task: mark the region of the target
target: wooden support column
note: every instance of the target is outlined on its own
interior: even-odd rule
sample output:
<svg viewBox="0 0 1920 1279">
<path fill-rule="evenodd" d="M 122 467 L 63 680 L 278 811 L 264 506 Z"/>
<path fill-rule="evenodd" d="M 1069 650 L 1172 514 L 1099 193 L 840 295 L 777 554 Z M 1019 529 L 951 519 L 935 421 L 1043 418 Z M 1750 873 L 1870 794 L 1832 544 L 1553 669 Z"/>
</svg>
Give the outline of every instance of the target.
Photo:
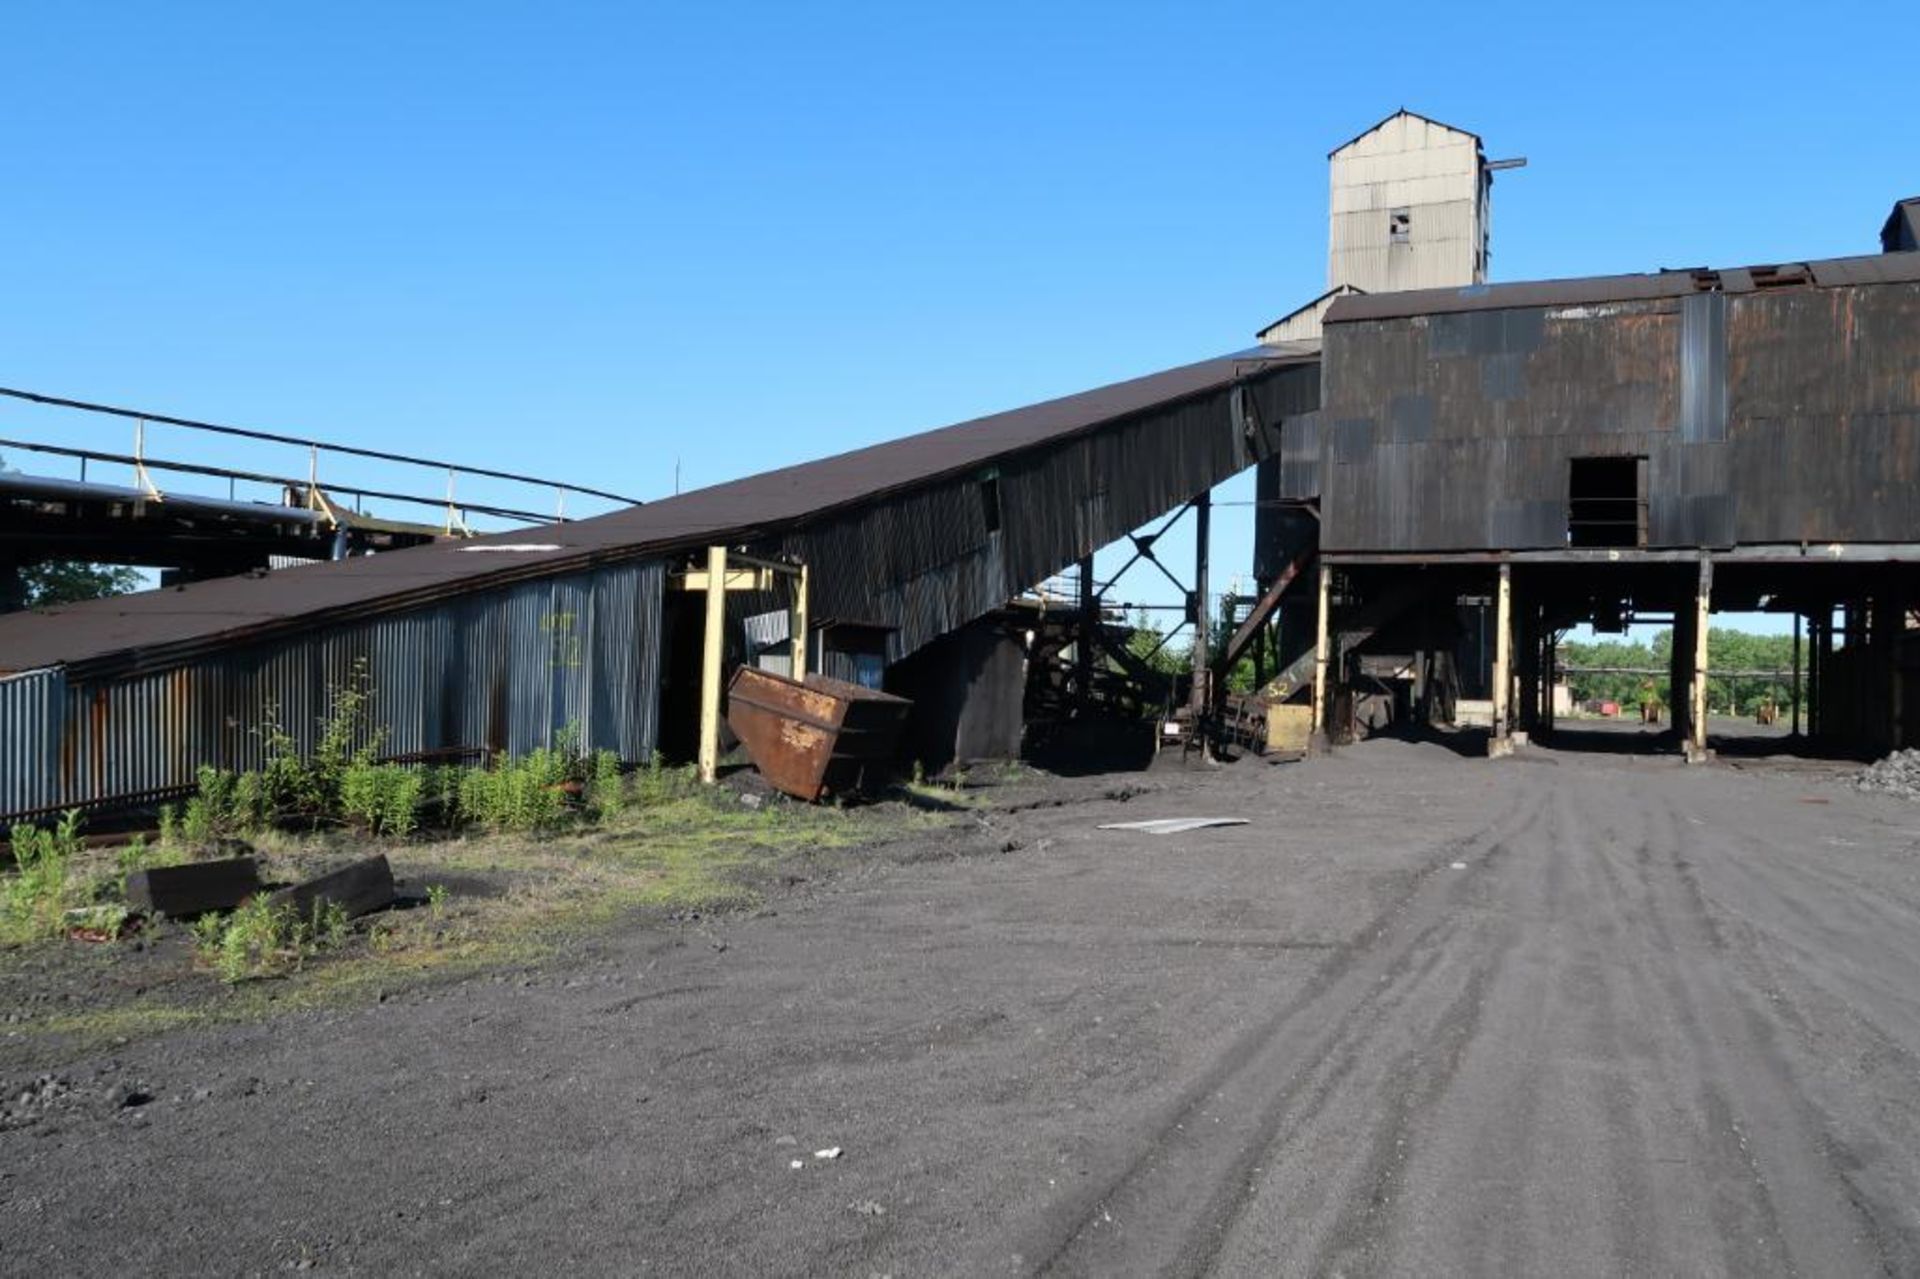
<svg viewBox="0 0 1920 1279">
<path fill-rule="evenodd" d="M 1489 743 L 1489 755 L 1495 757 L 1512 753 L 1509 718 L 1512 689 L 1512 608 L 1511 565 L 1504 563 L 1499 566 L 1496 599 L 1495 642 L 1490 692 L 1492 704 L 1492 727 Z"/>
<path fill-rule="evenodd" d="M 1324 562 L 1319 566 L 1318 577 L 1316 634 L 1311 718 L 1313 734 L 1324 735 L 1328 730 L 1327 696 L 1330 653 L 1330 593 L 1332 570 Z"/>
<path fill-rule="evenodd" d="M 711 783 L 717 780 L 725 630 L 725 607 L 728 552 L 726 546 L 711 546 L 708 552 L 705 619 L 700 697 L 700 733 L 698 751 L 699 776 L 703 782 Z"/>
<path fill-rule="evenodd" d="M 810 575 L 808 566 L 803 564 L 799 567 L 794 585 L 795 592 L 790 631 L 791 674 L 796 681 L 804 682 L 811 669 L 810 638 Z"/>
<path fill-rule="evenodd" d="M 1709 620 L 1712 583 L 1712 560 L 1703 555 L 1700 561 L 1694 605 L 1693 662 L 1690 708 L 1691 713 L 1685 754 L 1690 763 L 1707 759 L 1708 661 Z"/>
</svg>

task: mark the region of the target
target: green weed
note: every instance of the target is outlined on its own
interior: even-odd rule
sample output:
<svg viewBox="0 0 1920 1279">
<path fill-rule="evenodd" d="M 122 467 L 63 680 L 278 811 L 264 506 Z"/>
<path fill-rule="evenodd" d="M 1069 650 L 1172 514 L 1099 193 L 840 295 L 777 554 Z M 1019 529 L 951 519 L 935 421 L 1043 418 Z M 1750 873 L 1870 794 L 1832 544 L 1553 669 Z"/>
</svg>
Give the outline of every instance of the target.
<svg viewBox="0 0 1920 1279">
<path fill-rule="evenodd" d="M 317 903 L 310 917 L 302 918 L 289 905 L 274 905 L 266 895 L 256 894 L 227 916 L 205 915 L 192 926 L 199 955 L 230 985 L 299 971 L 314 954 L 343 945 L 348 933 L 348 921 L 343 908 L 336 903 Z"/>
<path fill-rule="evenodd" d="M 426 779 L 420 771 L 397 764 L 379 764 L 363 757 L 350 762 L 342 776 L 340 806 L 345 815 L 362 823 L 372 834 L 403 838 L 416 830 Z"/>
<path fill-rule="evenodd" d="M 49 831 L 26 822 L 13 826 L 10 842 L 16 870 L 0 883 L 0 939 L 16 942 L 59 935 L 64 928 L 63 917 L 73 903 L 67 868 L 79 849 L 80 812 L 73 808 Z"/>
</svg>

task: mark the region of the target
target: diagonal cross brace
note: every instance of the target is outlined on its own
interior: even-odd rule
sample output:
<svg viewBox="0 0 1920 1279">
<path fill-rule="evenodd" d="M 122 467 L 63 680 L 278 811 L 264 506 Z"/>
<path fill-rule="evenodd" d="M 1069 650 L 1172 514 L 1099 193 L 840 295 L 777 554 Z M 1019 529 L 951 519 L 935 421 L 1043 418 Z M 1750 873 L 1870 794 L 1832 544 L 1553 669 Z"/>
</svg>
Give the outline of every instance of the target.
<svg viewBox="0 0 1920 1279">
<path fill-rule="evenodd" d="M 1308 568 L 1315 556 L 1314 548 L 1306 548 L 1292 561 L 1258 602 L 1227 643 L 1216 664 L 1216 669 L 1223 672 L 1230 669 L 1270 618 L 1288 587 Z"/>
</svg>

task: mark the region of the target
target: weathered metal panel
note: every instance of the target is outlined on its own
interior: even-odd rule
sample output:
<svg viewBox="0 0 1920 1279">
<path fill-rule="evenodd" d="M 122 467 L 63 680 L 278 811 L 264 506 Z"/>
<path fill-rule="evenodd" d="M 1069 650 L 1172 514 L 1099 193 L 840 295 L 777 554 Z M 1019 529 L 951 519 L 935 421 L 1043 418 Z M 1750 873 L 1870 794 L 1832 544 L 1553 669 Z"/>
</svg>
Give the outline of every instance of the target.
<svg viewBox="0 0 1920 1279">
<path fill-rule="evenodd" d="M 305 752 L 314 748 L 334 690 L 348 687 L 362 670 L 370 697 L 369 720 L 385 756 L 452 750 L 507 749 L 517 753 L 552 744 L 563 729 L 576 725 L 586 748 L 616 750 L 625 760 L 647 759 L 656 740 L 662 565 L 628 564 L 518 584 L 279 641 L 230 649 L 166 671 L 75 682 L 59 667 L 0 681 L 0 816 L 187 789 L 202 764 L 237 770 L 262 765 L 270 726 L 276 724 Z"/>
<path fill-rule="evenodd" d="M 1686 444 L 1710 443 L 1725 440 L 1727 427 L 1726 343 L 1726 294 L 1705 292 L 1681 299 L 1680 363 L 1681 395 L 1680 437 Z"/>
<path fill-rule="evenodd" d="M 1330 474 L 1323 510 L 1322 547 L 1332 550 L 1550 549 L 1566 544 L 1568 458 L 1575 456 L 1640 454 L 1670 431 L 1677 414 L 1675 310 L 1671 303 L 1643 303 L 1597 311 L 1532 307 L 1353 322 L 1330 329 L 1322 371 Z"/>
<path fill-rule="evenodd" d="M 892 662 L 1004 605 L 1010 596 L 1057 573 L 1088 553 L 1119 538 L 1285 446 L 1290 416 L 1311 411 L 1317 402 L 1317 369 L 1308 364 L 1266 369 L 1237 386 L 1222 386 L 1107 423 L 1097 432 L 1076 435 L 921 487 L 877 497 L 870 502 L 812 522 L 755 546 L 761 553 L 788 556 L 811 566 L 814 616 L 856 619 L 892 627 L 886 656 Z M 983 488 L 990 479 L 997 505 Z"/>
<path fill-rule="evenodd" d="M 1499 311 L 1482 309 L 1330 323 L 1326 332 L 1322 372 L 1328 421 L 1385 421 L 1371 443 L 1358 434 L 1335 435 L 1323 453 L 1333 472 L 1323 513 L 1323 547 L 1334 550 L 1548 549 L 1565 544 L 1564 501 L 1570 459 L 1595 456 L 1646 456 L 1649 546 L 1723 547 L 1741 543 L 1910 541 L 1920 537 L 1920 283 L 1898 281 L 1810 288 L 1803 272 L 1757 268 L 1723 276 L 1745 292 L 1696 291 L 1691 279 L 1659 282 L 1672 296 L 1642 296 L 1625 289 L 1609 300 Z M 1408 407 L 1424 400 L 1433 406 L 1430 433 L 1419 440 Z M 1532 300 L 1541 292 L 1504 290 L 1506 296 Z"/>
<path fill-rule="evenodd" d="M 45 808 L 55 803 L 59 790 L 59 726 L 65 702 L 65 673 L 53 669 L 0 679 L 0 761 L 0 811 L 14 812 Z"/>
</svg>

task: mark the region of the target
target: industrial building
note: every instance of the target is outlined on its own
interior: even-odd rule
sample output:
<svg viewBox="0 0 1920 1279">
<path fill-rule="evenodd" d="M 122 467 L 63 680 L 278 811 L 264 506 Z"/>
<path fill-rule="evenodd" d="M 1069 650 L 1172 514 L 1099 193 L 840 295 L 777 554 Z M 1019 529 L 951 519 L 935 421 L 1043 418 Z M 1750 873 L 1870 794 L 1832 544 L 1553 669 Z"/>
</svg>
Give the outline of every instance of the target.
<svg viewBox="0 0 1920 1279">
<path fill-rule="evenodd" d="M 1176 694 L 1200 738 L 1216 730 L 1225 694 L 1212 675 L 1242 650 L 1260 654 L 1267 703 L 1309 698 L 1317 732 L 1335 738 L 1386 724 L 1451 725 L 1463 700 L 1486 701 L 1494 754 L 1553 727 L 1553 638 L 1570 626 L 1672 617 L 1682 746 L 1704 755 L 1705 632 L 1709 611 L 1769 609 L 1805 619 L 1816 734 L 1871 750 L 1914 739 L 1908 632 L 1912 563 L 1920 554 L 1920 266 L 1913 200 L 1897 205 L 1873 257 L 1512 284 L 1487 284 L 1492 174 L 1525 161 L 1489 161 L 1477 136 L 1402 110 L 1331 153 L 1328 291 L 1266 327 L 1251 350 L 585 520 L 0 617 L 0 817 L 155 801 L 188 789 L 200 764 L 239 769 L 259 762 L 263 719 L 309 734 L 330 690 L 364 668 L 391 753 L 410 760 L 526 751 L 575 726 L 586 744 L 638 762 L 659 753 L 711 763 L 723 670 L 742 663 L 887 687 L 916 702 L 916 750 L 931 759 L 1016 754 L 1032 689 L 1048 679 L 1084 704 L 1100 678 L 1140 675 L 1111 643 L 1090 556 L 1124 537 L 1151 559 L 1149 522 L 1190 510 L 1201 531 L 1186 606 L 1197 637 L 1193 680 Z M 1256 598 L 1225 653 L 1210 653 L 1207 525 L 1212 487 L 1257 466 Z M 1077 567 L 1077 592 L 1052 636 L 1009 605 L 1038 584 Z"/>
<path fill-rule="evenodd" d="M 736 663 L 777 637 L 805 636 L 798 667 L 855 680 L 897 669 L 915 700 L 947 717 L 918 736 L 948 735 L 948 755 L 1017 752 L 1024 663 L 995 660 L 1024 641 L 993 618 L 1013 597 L 1154 518 L 1206 497 L 1214 485 L 1278 452 L 1282 423 L 1312 407 L 1318 376 L 1309 357 L 1260 348 L 574 523 L 216 580 L 0 618 L 0 814 L 17 817 L 74 806 L 150 803 L 188 789 L 200 764 L 241 769 L 261 762 L 266 714 L 297 735 L 311 735 L 329 692 L 365 667 L 389 752 L 415 759 L 526 751 L 574 726 L 586 745 L 641 762 L 660 749 L 689 758 L 719 682 L 703 669 L 709 584 L 724 581 L 723 652 Z M 961 743 L 955 735 L 983 724 L 1001 726 L 997 741 Z M 717 548 L 745 567 L 736 580 L 727 566 L 704 580 Z M 945 643 L 955 660 L 904 662 Z"/>
<path fill-rule="evenodd" d="M 1273 469 L 1279 497 L 1314 501 L 1323 599 L 1319 724 L 1337 731 L 1362 687 L 1386 668 L 1399 672 L 1401 710 L 1447 719 L 1446 690 L 1461 685 L 1457 618 L 1463 600 L 1493 600 L 1495 645 L 1488 682 L 1496 744 L 1550 726 L 1551 636 L 1580 621 L 1611 629 L 1637 617 L 1672 616 L 1676 626 L 1674 688 L 1691 690 L 1675 709 L 1690 750 L 1705 752 L 1705 631 L 1710 611 L 1776 611 L 1806 619 L 1818 712 L 1812 730 L 1881 751 L 1909 741 L 1907 620 L 1920 544 L 1920 502 L 1912 481 L 1920 455 L 1920 254 L 1897 252 L 1872 257 L 1346 297 L 1326 314 L 1319 413 L 1286 439 Z"/>
</svg>

